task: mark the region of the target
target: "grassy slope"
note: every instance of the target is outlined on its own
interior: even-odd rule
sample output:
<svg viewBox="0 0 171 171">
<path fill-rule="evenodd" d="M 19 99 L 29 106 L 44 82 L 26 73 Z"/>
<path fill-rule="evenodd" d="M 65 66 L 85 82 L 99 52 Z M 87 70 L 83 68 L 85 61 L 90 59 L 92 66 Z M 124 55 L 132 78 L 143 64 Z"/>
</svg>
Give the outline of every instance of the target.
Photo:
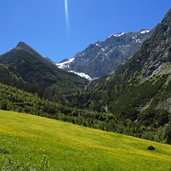
<svg viewBox="0 0 171 171">
<path fill-rule="evenodd" d="M 0 154 L 0 159 L 11 158 L 21 163 L 25 163 L 29 162 L 33 165 L 39 165 L 43 155 L 47 156 L 49 160 L 49 164 L 51 169 L 57 168 L 61 170 L 101 170 L 107 170 L 146 171 L 156 171 L 161 170 L 165 171 L 171 169 L 171 146 L 122 135 L 84 127 L 49 119 L 35 116 L 10 112 L 0 111 L 0 149 L 4 148 L 8 150 L 9 154 Z M 148 145 L 153 145 L 157 148 L 153 152 L 146 150 Z"/>
</svg>

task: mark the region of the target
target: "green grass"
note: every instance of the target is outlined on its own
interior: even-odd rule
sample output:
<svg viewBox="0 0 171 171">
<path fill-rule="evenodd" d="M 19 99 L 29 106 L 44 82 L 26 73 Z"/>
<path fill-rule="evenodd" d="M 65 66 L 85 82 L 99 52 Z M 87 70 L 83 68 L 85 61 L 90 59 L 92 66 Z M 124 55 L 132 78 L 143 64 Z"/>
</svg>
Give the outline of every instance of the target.
<svg viewBox="0 0 171 171">
<path fill-rule="evenodd" d="M 4 160 L 11 159 L 20 163 L 21 165 L 29 163 L 34 167 L 39 166 L 44 155 L 48 160 L 49 166 L 49 170 L 69 170 L 67 171 L 78 170 L 90 171 L 99 170 L 106 171 L 110 170 L 115 171 L 115 170 L 124 171 L 164 171 L 171 170 L 171 146 L 136 138 L 89 128 L 75 125 L 63 122 L 35 116 L 27 114 L 21 114 L 13 112 L 0 111 L 0 161 Z M 147 151 L 147 145 L 152 145 L 156 147 L 156 151 Z"/>
</svg>

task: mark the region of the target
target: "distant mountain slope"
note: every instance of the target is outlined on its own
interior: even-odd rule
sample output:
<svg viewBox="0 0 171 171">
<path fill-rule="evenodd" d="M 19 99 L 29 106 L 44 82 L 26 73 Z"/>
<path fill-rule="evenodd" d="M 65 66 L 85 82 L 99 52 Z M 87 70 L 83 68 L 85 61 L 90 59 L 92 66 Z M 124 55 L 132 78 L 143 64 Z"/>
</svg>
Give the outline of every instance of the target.
<svg viewBox="0 0 171 171">
<path fill-rule="evenodd" d="M 74 74 L 66 72 L 62 70 L 57 68 L 55 64 L 44 58 L 29 46 L 22 42 L 20 42 L 15 48 L 8 52 L 0 56 L 0 62 L 1 66 L 4 66 L 8 72 L 14 76 L 15 74 L 15 79 L 18 80 L 22 80 L 22 81 L 19 87 L 18 84 L 15 84 L 18 88 L 22 88 L 22 89 L 31 91 L 49 99 L 54 98 L 69 93 L 75 92 L 79 90 L 80 89 L 84 89 L 85 85 L 89 82 L 88 81 Z M 1 80 L 3 84 L 4 83 L 8 83 L 8 85 L 14 85 L 14 81 L 6 80 L 5 76 L 2 76 Z M 3 81 L 3 80 L 3 79 L 7 81 Z"/>
<path fill-rule="evenodd" d="M 97 78 L 105 75 L 116 69 L 120 64 L 124 64 L 127 60 L 131 58 L 134 53 L 138 50 L 143 42 L 150 37 L 151 33 L 147 30 L 141 30 L 140 32 L 132 33 L 134 32 L 126 33 L 121 33 L 113 35 L 112 35 L 105 40 L 100 42 L 101 41 L 94 43 L 96 44 L 92 44 L 83 51 L 79 53 L 71 59 L 62 61 L 61 63 L 57 63 L 58 67 L 67 71 L 74 71 L 80 73 L 84 73 L 88 75 L 92 78 Z"/>
</svg>

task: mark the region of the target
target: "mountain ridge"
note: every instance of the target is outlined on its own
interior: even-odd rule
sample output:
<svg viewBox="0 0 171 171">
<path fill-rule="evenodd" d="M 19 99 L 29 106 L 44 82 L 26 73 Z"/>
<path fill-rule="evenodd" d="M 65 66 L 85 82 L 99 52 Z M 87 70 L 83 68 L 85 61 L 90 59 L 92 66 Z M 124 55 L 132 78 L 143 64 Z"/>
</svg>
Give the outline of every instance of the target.
<svg viewBox="0 0 171 171">
<path fill-rule="evenodd" d="M 60 63 L 56 63 L 58 67 L 67 71 L 73 71 L 79 73 L 79 72 L 84 73 L 88 75 L 93 79 L 95 79 L 103 76 L 117 69 L 119 65 L 124 63 L 129 59 L 130 59 L 135 52 L 139 49 L 144 40 L 148 39 L 151 35 L 150 30 L 144 29 L 138 32 L 120 33 L 109 36 L 103 41 L 98 41 L 94 44 L 90 44 L 86 49 L 81 52 L 78 53 L 73 57 Z"/>
</svg>

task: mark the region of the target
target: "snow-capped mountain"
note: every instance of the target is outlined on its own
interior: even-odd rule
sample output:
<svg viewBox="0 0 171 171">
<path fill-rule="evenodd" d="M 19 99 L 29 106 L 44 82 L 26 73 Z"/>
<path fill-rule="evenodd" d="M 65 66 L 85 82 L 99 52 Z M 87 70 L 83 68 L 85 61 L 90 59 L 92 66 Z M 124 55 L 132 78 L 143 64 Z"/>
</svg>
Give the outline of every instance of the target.
<svg viewBox="0 0 171 171">
<path fill-rule="evenodd" d="M 81 52 L 78 53 L 73 57 L 67 60 L 64 60 L 59 63 L 55 64 L 60 68 L 66 71 L 71 71 L 79 75 L 85 76 L 85 75 L 93 79 L 101 77 L 111 72 L 112 71 L 117 69 L 120 64 L 124 64 L 127 60 L 131 58 L 133 54 L 137 51 L 145 40 L 149 38 L 151 34 L 150 30 L 147 30 L 143 29 L 143 30 L 133 33 L 135 32 L 113 34 L 103 41 L 98 41 L 94 44 L 90 44 L 86 49 Z"/>
</svg>

